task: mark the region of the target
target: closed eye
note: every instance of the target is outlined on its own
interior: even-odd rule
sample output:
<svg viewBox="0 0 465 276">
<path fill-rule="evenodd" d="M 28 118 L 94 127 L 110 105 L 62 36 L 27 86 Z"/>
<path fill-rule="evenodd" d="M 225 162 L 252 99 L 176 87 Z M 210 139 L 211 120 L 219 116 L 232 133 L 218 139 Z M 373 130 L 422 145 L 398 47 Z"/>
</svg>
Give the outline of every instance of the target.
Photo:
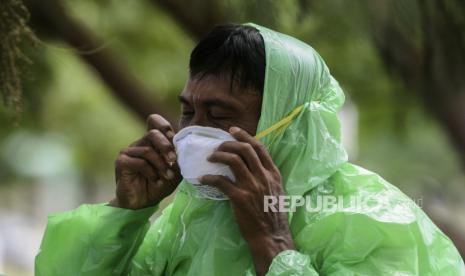
<svg viewBox="0 0 465 276">
<path fill-rule="evenodd" d="M 211 118 L 215 120 L 224 120 L 232 118 L 231 116 L 227 115 L 210 115 Z"/>
</svg>

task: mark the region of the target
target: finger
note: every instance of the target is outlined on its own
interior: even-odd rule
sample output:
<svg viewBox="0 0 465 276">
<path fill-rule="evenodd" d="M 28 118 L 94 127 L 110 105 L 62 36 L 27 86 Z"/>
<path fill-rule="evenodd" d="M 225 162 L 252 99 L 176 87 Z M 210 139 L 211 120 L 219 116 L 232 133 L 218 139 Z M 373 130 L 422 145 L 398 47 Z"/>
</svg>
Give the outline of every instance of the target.
<svg viewBox="0 0 465 276">
<path fill-rule="evenodd" d="M 156 170 L 156 171 L 166 179 L 171 180 L 175 178 L 174 171 L 168 167 L 164 159 L 151 147 L 146 146 L 144 147 L 131 147 L 127 148 L 122 152 L 132 157 L 137 157 L 142 158 L 149 162 Z"/>
<path fill-rule="evenodd" d="M 263 171 L 263 167 L 259 158 L 257 154 L 251 145 L 245 142 L 232 141 L 228 141 L 223 143 L 218 147 L 217 151 L 228 152 L 233 153 L 239 155 L 246 163 L 249 169 L 253 173 L 259 173 Z"/>
<path fill-rule="evenodd" d="M 169 122 L 163 117 L 157 114 L 151 114 L 147 119 L 147 130 L 156 129 L 160 130 L 160 131 L 166 135 L 168 139 L 172 140 L 172 137 L 173 139 L 175 133 L 174 130 Z"/>
<path fill-rule="evenodd" d="M 232 198 L 236 195 L 236 189 L 237 189 L 233 183 L 227 177 L 219 175 L 205 175 L 199 178 L 199 182 L 202 184 L 211 186 L 216 187 L 225 194 L 229 197 Z"/>
<path fill-rule="evenodd" d="M 116 162 L 116 167 L 118 171 L 131 170 L 129 171 L 141 173 L 142 175 L 151 180 L 154 180 L 158 179 L 157 174 L 151 165 L 145 160 L 141 158 L 139 158 L 131 157 L 125 154 L 121 154 L 118 158 Z"/>
<path fill-rule="evenodd" d="M 172 143 L 168 139 L 159 129 L 153 129 L 147 132 L 147 133 L 137 146 L 151 146 L 158 152 L 162 155 L 165 160 L 167 164 L 173 164 L 176 160 L 176 155 L 174 147 Z"/>
<path fill-rule="evenodd" d="M 245 131 L 237 127 L 231 127 L 229 131 L 232 136 L 238 141 L 249 143 L 253 148 L 257 154 L 257 155 L 261 161 L 262 165 L 267 169 L 271 169 L 275 167 L 274 163 L 272 159 L 265 146 L 259 141 L 253 137 Z"/>
<path fill-rule="evenodd" d="M 243 182 L 243 180 L 245 180 L 249 178 L 250 172 L 242 159 L 239 155 L 232 153 L 219 151 L 215 151 L 215 152 L 211 154 L 207 160 L 211 162 L 222 163 L 229 166 L 234 174 L 236 179 L 240 181 L 237 182 Z"/>
</svg>

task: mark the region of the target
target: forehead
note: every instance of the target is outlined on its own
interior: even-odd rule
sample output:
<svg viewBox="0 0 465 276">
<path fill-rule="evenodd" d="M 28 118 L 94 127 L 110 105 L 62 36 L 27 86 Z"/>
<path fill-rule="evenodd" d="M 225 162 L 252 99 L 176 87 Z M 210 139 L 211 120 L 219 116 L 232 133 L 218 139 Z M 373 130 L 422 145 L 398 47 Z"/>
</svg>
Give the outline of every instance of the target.
<svg viewBox="0 0 465 276">
<path fill-rule="evenodd" d="M 220 99 L 230 101 L 237 104 L 244 103 L 243 101 L 249 99 L 256 99 L 262 97 L 257 92 L 250 88 L 243 89 L 236 85 L 232 85 L 229 77 L 223 76 L 218 77 L 214 76 L 206 76 L 202 78 L 189 78 L 181 95 L 186 98 L 193 100 L 199 100 Z"/>
</svg>

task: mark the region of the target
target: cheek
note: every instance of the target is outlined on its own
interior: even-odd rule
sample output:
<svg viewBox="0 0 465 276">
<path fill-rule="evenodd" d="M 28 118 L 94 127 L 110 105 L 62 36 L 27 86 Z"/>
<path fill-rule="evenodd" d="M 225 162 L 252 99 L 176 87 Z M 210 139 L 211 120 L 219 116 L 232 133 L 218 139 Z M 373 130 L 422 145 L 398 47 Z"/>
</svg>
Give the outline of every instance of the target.
<svg viewBox="0 0 465 276">
<path fill-rule="evenodd" d="M 229 132 L 229 128 L 233 126 L 237 125 L 237 123 L 236 121 L 226 120 L 222 120 L 218 121 L 214 121 L 210 124 L 212 124 L 212 127 L 219 128 L 227 132 Z"/>
<path fill-rule="evenodd" d="M 229 126 L 236 126 L 244 130 L 250 134 L 251 135 L 255 135 L 258 124 L 258 118 L 254 117 L 244 117 L 239 121 L 238 121 L 231 125 Z"/>
<path fill-rule="evenodd" d="M 240 127 L 248 132 L 249 134 L 254 135 L 255 135 L 260 117 L 260 112 L 250 112 L 243 118 L 242 123 L 243 127 L 239 126 Z"/>
<path fill-rule="evenodd" d="M 242 129 L 246 130 L 249 134 L 254 135 L 256 134 L 256 132 L 258 124 L 261 114 L 261 97 L 256 97 L 258 98 L 249 99 L 250 104 L 247 107 L 243 113 L 243 115 L 241 119 L 242 123 Z"/>
<path fill-rule="evenodd" d="M 247 132 L 251 135 L 254 136 L 256 134 L 256 130 L 257 128 L 258 122 L 252 122 L 248 121 L 250 122 L 245 122 L 243 126 L 238 126 Z"/>
</svg>

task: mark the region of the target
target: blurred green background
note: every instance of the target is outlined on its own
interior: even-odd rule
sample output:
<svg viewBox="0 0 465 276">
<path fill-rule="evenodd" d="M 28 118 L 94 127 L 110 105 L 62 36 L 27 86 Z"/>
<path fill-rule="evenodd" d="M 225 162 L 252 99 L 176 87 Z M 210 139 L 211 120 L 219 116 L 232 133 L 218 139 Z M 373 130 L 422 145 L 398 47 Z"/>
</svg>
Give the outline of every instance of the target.
<svg viewBox="0 0 465 276">
<path fill-rule="evenodd" d="M 3 12 L 0 26 L 2 49 L 0 71 L 3 103 L 0 107 L 0 272 L 9 275 L 33 275 L 33 262 L 46 222 L 46 214 L 72 209 L 83 203 L 106 202 L 114 196 L 113 162 L 119 151 L 144 134 L 144 118 L 151 113 L 161 113 L 174 122 L 179 112 L 177 97 L 187 79 L 189 54 L 198 40 L 216 24 L 228 22 L 255 22 L 294 36 L 312 45 L 326 61 L 332 73 L 345 90 L 347 101 L 340 115 L 343 126 L 343 137 L 352 162 L 378 173 L 414 199 L 455 243 L 463 255 L 465 251 L 465 173 L 465 5 L 460 1 L 348 1 L 336 0 L 318 1 L 306 0 L 258 1 L 236 0 L 219 1 L 209 0 L 73 1 L 31 0 L 23 2 L 30 14 L 29 27 L 37 38 L 31 38 L 26 26 L 18 27 Z M 0 7 L 15 18 L 29 18 L 20 1 L 5 0 Z M 31 62 L 27 62 L 21 55 L 28 57 Z"/>
</svg>

